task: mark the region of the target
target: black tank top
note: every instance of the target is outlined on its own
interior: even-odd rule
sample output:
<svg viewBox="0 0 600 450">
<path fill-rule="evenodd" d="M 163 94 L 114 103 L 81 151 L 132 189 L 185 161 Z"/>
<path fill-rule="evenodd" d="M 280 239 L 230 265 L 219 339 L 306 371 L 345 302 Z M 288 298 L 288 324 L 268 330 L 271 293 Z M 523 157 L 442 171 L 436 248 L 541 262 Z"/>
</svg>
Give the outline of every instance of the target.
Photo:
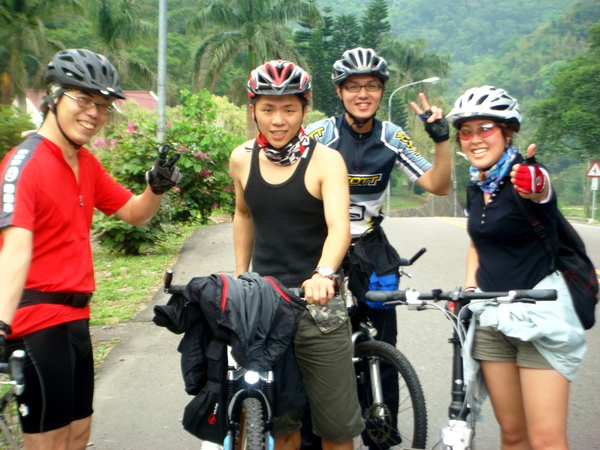
<svg viewBox="0 0 600 450">
<path fill-rule="evenodd" d="M 252 258 L 252 270 L 263 276 L 273 276 L 289 287 L 298 287 L 311 276 L 321 256 L 324 243 L 328 233 L 323 207 L 323 202 L 309 193 L 305 185 L 305 173 L 317 142 L 311 139 L 309 148 L 298 162 L 298 166 L 287 181 L 276 185 L 267 183 L 260 173 L 258 156 L 261 150 L 255 143 L 252 153 L 250 170 L 244 194 L 244 198 L 253 219 L 254 237 L 254 246 Z"/>
</svg>

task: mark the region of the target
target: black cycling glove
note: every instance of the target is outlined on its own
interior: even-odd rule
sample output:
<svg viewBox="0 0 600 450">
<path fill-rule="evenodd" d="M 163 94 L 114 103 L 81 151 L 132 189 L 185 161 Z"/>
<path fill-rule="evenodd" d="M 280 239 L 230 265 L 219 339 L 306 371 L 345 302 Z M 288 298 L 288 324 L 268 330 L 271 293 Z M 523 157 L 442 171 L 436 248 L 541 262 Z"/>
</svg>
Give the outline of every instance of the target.
<svg viewBox="0 0 600 450">
<path fill-rule="evenodd" d="M 174 165 L 180 157 L 180 153 L 176 153 L 167 160 L 167 156 L 170 146 L 168 145 L 163 145 L 160 150 L 159 156 L 152 169 L 146 172 L 146 181 L 152 192 L 157 195 L 163 194 L 174 186 L 180 183 L 183 177 L 180 172 L 179 168 Z"/>
<path fill-rule="evenodd" d="M 429 135 L 434 142 L 437 143 L 443 142 L 448 140 L 450 135 L 449 125 L 445 117 L 443 117 L 431 123 L 427 122 L 427 119 L 432 115 L 432 111 L 429 109 L 419 115 L 424 123 L 425 130 Z"/>
</svg>

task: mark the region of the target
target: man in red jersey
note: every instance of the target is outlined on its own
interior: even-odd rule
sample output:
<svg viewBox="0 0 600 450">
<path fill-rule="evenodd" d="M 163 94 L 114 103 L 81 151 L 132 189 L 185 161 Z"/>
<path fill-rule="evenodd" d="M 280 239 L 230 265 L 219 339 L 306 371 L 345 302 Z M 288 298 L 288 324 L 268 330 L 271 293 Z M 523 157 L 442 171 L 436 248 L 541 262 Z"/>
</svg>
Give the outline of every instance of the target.
<svg viewBox="0 0 600 450">
<path fill-rule="evenodd" d="M 5 358 L 17 349 L 24 349 L 28 355 L 25 364 L 25 392 L 18 397 L 26 449 L 85 449 L 90 432 L 94 379 L 92 348 L 88 325 L 90 314 L 89 302 L 95 287 L 90 238 L 93 211 L 97 209 L 107 215 L 113 214 L 131 225 L 146 225 L 158 210 L 164 193 L 182 179 L 175 164 L 180 155 L 166 159 L 167 146 L 163 148 L 155 165 L 146 175 L 149 187 L 140 195 L 135 195 L 113 180 L 93 155 L 84 147 L 105 123 L 114 99 L 124 98 L 117 71 L 105 57 L 87 50 L 65 50 L 57 53 L 46 69 L 47 92 L 43 106 L 45 117 L 41 128 L 7 154 L 0 165 L 0 310 L 0 352 Z"/>
</svg>

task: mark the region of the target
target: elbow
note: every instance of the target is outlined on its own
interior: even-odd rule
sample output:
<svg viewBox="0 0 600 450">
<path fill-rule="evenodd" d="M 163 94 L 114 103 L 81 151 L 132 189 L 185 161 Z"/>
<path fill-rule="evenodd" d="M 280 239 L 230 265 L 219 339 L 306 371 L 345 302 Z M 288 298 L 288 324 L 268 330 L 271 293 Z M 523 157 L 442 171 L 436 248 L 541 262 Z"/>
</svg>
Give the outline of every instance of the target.
<svg viewBox="0 0 600 450">
<path fill-rule="evenodd" d="M 438 191 L 434 193 L 439 196 L 444 196 L 449 194 L 450 192 L 450 186 L 448 185 L 449 186 L 445 186 L 437 190 Z"/>
</svg>

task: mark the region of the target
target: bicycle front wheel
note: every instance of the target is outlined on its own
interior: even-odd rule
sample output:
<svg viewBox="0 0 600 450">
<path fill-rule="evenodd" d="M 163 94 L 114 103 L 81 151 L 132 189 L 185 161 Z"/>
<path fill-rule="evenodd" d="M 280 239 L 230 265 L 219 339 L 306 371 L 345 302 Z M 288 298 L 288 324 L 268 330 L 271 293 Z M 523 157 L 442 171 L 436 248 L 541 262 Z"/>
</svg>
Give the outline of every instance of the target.
<svg viewBox="0 0 600 450">
<path fill-rule="evenodd" d="M 355 370 L 357 379 L 358 396 L 366 428 L 362 435 L 364 444 L 371 448 L 385 449 L 400 444 L 404 447 L 419 449 L 424 449 L 426 444 L 427 430 L 427 421 L 425 401 L 422 389 L 416 373 L 408 360 L 398 349 L 387 343 L 379 341 L 365 341 L 356 345 L 354 351 Z M 391 377 L 391 381 L 395 383 L 397 378 L 398 394 L 386 392 L 383 403 L 378 403 L 373 400 L 373 381 L 371 377 L 373 364 L 378 364 L 381 377 L 386 376 Z M 377 380 L 377 384 L 381 385 L 381 380 Z"/>
<path fill-rule="evenodd" d="M 262 402 L 255 398 L 247 398 L 243 401 L 242 408 L 242 419 L 240 425 L 240 431 L 238 437 L 238 441 L 237 450 L 265 450 L 265 437 Z"/>
<path fill-rule="evenodd" d="M 7 391 L 0 400 L 0 449 L 20 450 L 23 446 L 22 435 L 22 427 L 21 429 L 17 400 L 16 402 L 15 394 L 11 391 Z"/>
</svg>

